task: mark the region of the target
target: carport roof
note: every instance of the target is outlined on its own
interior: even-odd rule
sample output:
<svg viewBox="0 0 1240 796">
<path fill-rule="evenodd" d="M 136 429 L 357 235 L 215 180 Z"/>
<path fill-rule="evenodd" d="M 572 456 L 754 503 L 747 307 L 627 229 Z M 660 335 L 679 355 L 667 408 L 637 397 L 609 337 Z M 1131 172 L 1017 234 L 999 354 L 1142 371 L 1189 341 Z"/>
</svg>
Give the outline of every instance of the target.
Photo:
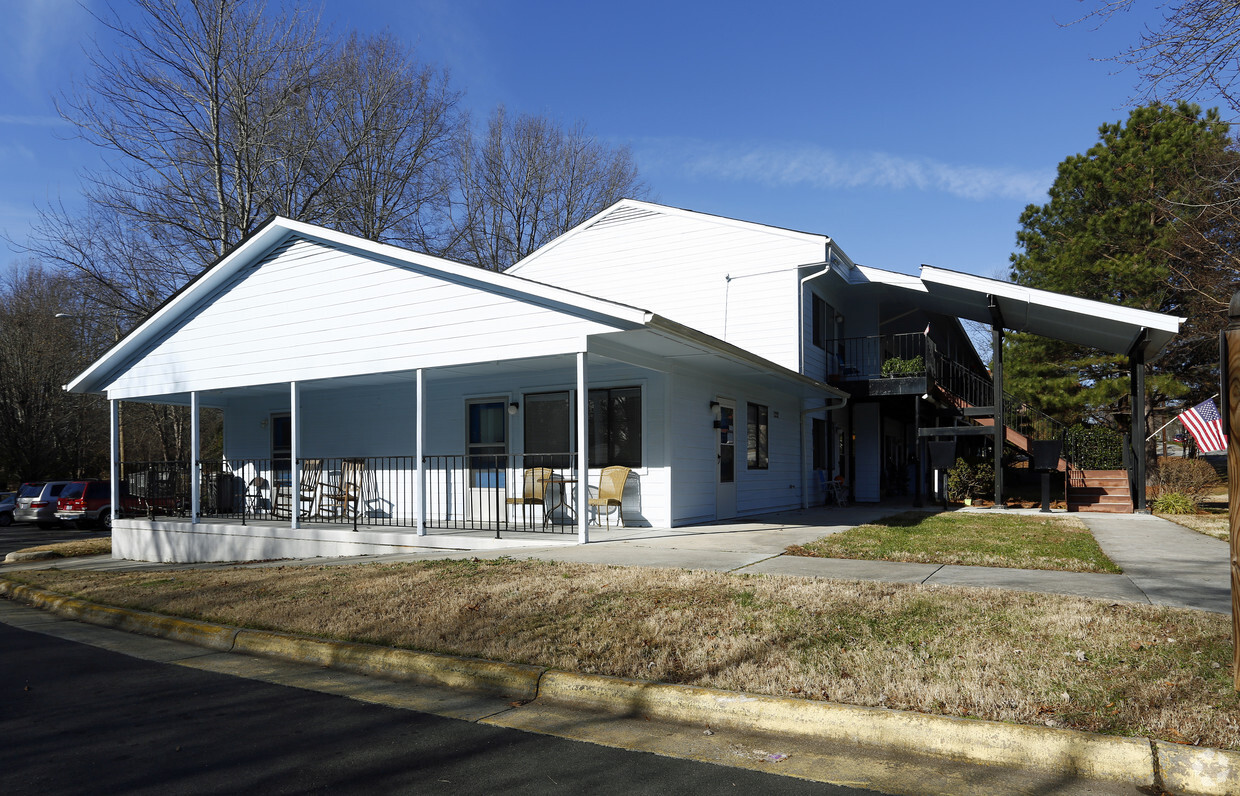
<svg viewBox="0 0 1240 796">
<path fill-rule="evenodd" d="M 910 291 L 909 299 L 926 311 L 991 324 L 990 300 L 993 296 L 999 310 L 1004 328 L 1093 347 L 1115 354 L 1129 354 L 1144 336 L 1143 350 L 1147 361 L 1154 358 L 1177 334 L 1185 318 L 1060 294 L 923 264 L 918 277 L 867 267 L 859 267 L 849 282 L 885 285 L 897 291 Z"/>
</svg>

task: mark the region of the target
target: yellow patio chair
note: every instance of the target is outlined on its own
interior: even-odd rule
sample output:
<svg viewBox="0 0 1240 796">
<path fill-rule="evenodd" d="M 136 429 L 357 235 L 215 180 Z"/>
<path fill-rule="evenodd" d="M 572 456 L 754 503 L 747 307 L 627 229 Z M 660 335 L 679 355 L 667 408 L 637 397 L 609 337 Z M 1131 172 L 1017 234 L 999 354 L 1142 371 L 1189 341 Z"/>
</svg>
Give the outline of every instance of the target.
<svg viewBox="0 0 1240 796">
<path fill-rule="evenodd" d="M 505 502 L 509 505 L 521 505 L 522 518 L 528 526 L 533 516 L 533 509 L 528 507 L 544 505 L 545 492 L 548 480 L 552 477 L 552 469 L 545 467 L 533 467 L 524 469 L 523 475 L 522 494 L 518 497 L 508 497 Z M 526 514 L 528 510 L 529 514 L 528 520 Z"/>
<path fill-rule="evenodd" d="M 625 485 L 631 470 L 622 466 L 608 466 L 601 471 L 597 496 L 589 498 L 589 507 L 597 513 L 605 512 L 607 517 L 607 528 L 610 529 L 610 507 L 616 506 L 619 525 L 623 528 L 623 511 L 622 502 Z"/>
</svg>

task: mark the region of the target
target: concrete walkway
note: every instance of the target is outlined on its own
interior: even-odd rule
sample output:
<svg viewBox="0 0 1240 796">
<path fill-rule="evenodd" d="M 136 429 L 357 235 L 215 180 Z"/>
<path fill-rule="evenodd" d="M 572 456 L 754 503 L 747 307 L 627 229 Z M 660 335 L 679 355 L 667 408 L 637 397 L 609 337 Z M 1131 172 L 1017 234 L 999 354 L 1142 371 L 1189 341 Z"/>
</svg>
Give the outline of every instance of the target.
<svg viewBox="0 0 1240 796">
<path fill-rule="evenodd" d="M 551 546 L 489 551 L 429 549 L 420 553 L 334 559 L 319 558 L 245 564 L 241 566 L 330 565 L 468 557 L 493 558 L 502 556 L 609 565 L 665 567 L 754 574 L 783 575 L 1010 589 L 1189 608 L 1225 613 L 1231 610 L 1228 544 L 1151 515 L 1076 514 L 1091 530 L 1105 553 L 1125 571 L 1122 575 L 855 560 L 796 557 L 783 553 L 788 546 L 802 544 L 892 514 L 892 506 L 856 506 L 844 508 L 817 508 L 713 525 L 673 529 L 619 529 L 593 532 L 593 542 L 584 546 Z M 46 562 L 11 563 L 0 566 L 0 573 L 30 568 L 91 569 L 122 571 L 221 567 L 229 564 L 157 564 L 90 557 Z M 1010 513 L 1035 514 L 1035 510 L 1006 510 Z"/>
</svg>

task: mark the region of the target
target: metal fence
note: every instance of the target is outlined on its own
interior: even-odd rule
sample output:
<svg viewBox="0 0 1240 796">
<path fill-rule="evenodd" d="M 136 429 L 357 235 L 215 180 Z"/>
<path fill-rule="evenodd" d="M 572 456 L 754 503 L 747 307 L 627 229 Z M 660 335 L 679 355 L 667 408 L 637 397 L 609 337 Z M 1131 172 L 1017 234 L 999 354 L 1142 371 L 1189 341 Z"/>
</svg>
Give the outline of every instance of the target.
<svg viewBox="0 0 1240 796">
<path fill-rule="evenodd" d="M 291 459 L 250 459 L 202 460 L 200 464 L 200 516 L 241 521 L 289 521 L 296 511 L 299 523 L 345 524 L 354 527 L 415 527 L 417 519 L 416 462 L 413 456 L 301 458 L 295 483 Z M 575 455 L 564 454 L 448 455 L 424 457 L 426 524 L 439 529 L 517 531 L 572 533 L 577 518 Z M 188 516 L 191 503 L 191 471 L 188 462 L 124 462 L 126 491 L 148 515 Z"/>
<path fill-rule="evenodd" d="M 576 492 L 578 480 L 573 454 L 454 455 L 425 457 L 428 521 L 439 528 L 468 530 L 495 529 L 497 533 L 505 529 L 539 532 L 570 533 L 577 522 Z"/>
</svg>

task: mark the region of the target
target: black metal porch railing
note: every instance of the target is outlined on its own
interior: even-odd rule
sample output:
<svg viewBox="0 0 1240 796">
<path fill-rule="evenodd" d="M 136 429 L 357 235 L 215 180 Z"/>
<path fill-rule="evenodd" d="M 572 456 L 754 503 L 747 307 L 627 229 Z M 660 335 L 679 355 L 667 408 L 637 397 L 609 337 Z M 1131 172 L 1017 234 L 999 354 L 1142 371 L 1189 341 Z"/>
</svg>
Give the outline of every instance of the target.
<svg viewBox="0 0 1240 796">
<path fill-rule="evenodd" d="M 190 470 L 188 462 L 137 461 L 123 463 L 121 469 L 124 474 L 121 480 L 122 514 L 140 513 L 149 516 L 187 516 L 190 509 Z"/>
<path fill-rule="evenodd" d="M 300 476 L 294 485 L 291 460 L 243 459 L 200 461 L 200 516 L 241 521 L 291 520 L 295 511 L 300 524 L 321 523 L 362 527 L 416 527 L 417 471 L 414 456 L 394 457 L 344 457 L 300 459 Z M 426 525 L 438 529 L 571 533 L 577 517 L 575 456 L 563 454 L 452 455 L 423 457 Z M 124 462 L 127 514 L 188 516 L 191 505 L 191 474 L 188 462 Z"/>
<path fill-rule="evenodd" d="M 201 462 L 202 483 L 200 501 L 202 516 L 241 520 L 243 524 L 251 520 L 291 520 L 295 511 L 300 523 L 348 524 L 354 527 L 412 526 L 417 523 L 414 509 L 416 469 L 413 456 L 395 457 L 315 457 L 299 459 L 299 477 L 294 484 L 291 459 L 233 459 Z"/>
<path fill-rule="evenodd" d="M 498 532 L 505 529 L 539 532 L 570 533 L 575 525 L 578 508 L 576 504 L 577 474 L 572 453 L 556 454 L 456 455 L 427 456 L 423 459 L 426 476 L 428 522 L 439 528 L 465 530 L 494 529 Z"/>
</svg>

